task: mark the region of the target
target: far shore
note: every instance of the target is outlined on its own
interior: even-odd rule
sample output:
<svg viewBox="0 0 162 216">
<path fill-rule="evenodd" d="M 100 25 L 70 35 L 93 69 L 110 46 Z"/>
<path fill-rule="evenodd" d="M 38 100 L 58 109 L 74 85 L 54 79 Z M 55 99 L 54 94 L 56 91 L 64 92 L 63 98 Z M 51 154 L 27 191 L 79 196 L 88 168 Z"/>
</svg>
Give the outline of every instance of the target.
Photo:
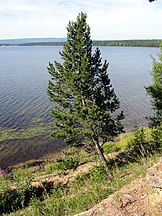
<svg viewBox="0 0 162 216">
<path fill-rule="evenodd" d="M 126 47 L 159 47 L 162 40 L 160 39 L 148 39 L 144 40 L 93 40 L 93 46 L 109 46 Z M 0 41 L 0 45 L 1 47 L 8 46 L 63 46 L 65 42 L 65 41 L 61 42 L 42 42 L 18 43 L 1 43 Z"/>
</svg>

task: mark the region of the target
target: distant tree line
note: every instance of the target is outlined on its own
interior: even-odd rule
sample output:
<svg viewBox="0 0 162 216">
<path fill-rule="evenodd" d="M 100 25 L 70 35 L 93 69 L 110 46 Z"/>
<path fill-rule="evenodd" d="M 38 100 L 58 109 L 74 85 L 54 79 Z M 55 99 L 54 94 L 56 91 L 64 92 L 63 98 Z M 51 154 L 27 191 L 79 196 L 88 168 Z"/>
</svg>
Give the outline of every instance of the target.
<svg viewBox="0 0 162 216">
<path fill-rule="evenodd" d="M 93 41 L 93 45 L 96 46 L 124 46 L 139 47 L 159 47 L 159 46 L 161 42 L 161 40 L 153 39 L 155 40 L 113 40 L 109 41 L 111 40 L 103 41 Z"/>
<path fill-rule="evenodd" d="M 162 40 L 155 39 L 152 39 L 148 40 L 101 40 L 103 41 L 97 40 L 93 40 L 93 46 L 120 46 L 141 47 L 159 47 L 161 43 Z M 38 43 L 31 43 L 17 44 L 17 46 L 62 46 L 66 43 L 64 42 L 40 42 Z M 3 45 L 8 46 L 12 44 L 0 44 L 1 47 Z"/>
</svg>

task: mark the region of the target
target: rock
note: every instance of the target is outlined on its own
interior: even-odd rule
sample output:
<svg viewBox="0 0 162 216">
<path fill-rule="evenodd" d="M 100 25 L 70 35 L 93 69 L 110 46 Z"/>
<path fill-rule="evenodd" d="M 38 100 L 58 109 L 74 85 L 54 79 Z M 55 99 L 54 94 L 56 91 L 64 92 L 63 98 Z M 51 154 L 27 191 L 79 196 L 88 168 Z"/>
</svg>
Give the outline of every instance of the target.
<svg viewBox="0 0 162 216">
<path fill-rule="evenodd" d="M 162 190 L 162 159 L 161 157 L 159 163 L 152 167 L 147 170 L 146 179 L 149 186 L 156 188 L 161 188 Z"/>
<path fill-rule="evenodd" d="M 128 193 L 120 193 L 120 208 L 124 208 L 129 205 L 132 204 L 132 203 L 137 201 L 133 196 L 132 194 Z"/>
</svg>

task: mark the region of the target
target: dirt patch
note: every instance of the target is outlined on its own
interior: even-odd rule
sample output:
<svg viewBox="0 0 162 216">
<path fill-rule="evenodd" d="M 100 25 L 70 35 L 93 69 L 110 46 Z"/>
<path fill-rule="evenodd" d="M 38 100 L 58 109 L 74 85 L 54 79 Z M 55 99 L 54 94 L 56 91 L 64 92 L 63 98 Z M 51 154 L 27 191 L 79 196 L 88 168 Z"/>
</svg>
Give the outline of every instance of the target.
<svg viewBox="0 0 162 216">
<path fill-rule="evenodd" d="M 96 165 L 96 163 L 94 162 L 89 162 L 91 163 L 81 165 L 75 170 L 70 170 L 68 174 L 64 176 L 65 175 L 50 174 L 38 177 L 35 180 L 32 184 L 32 186 L 37 187 L 38 187 L 42 184 L 47 183 L 52 183 L 56 185 L 57 184 L 65 184 L 73 182 L 77 179 L 77 177 L 88 174 Z"/>
</svg>

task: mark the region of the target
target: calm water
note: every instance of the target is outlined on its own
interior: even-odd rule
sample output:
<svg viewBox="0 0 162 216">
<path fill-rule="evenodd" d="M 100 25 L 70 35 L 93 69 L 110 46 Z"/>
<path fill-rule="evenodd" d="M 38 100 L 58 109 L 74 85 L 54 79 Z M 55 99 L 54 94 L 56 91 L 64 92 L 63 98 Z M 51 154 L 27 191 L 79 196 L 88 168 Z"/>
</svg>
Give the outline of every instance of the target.
<svg viewBox="0 0 162 216">
<path fill-rule="evenodd" d="M 24 128 L 37 124 L 40 122 L 50 122 L 51 120 L 49 112 L 52 106 L 46 94 L 46 90 L 50 76 L 48 75 L 47 66 L 49 61 L 53 62 L 54 59 L 60 61 L 59 51 L 61 50 L 61 47 L 0 47 L 0 128 L 17 128 L 15 129 Z M 150 100 L 144 91 L 144 86 L 150 83 L 151 60 L 150 55 L 156 56 L 159 51 L 159 48 L 142 48 L 120 47 L 100 47 L 103 59 L 107 59 L 110 63 L 109 68 L 109 72 L 112 84 L 121 102 L 121 108 L 124 112 L 126 116 L 125 122 L 125 126 L 133 128 L 134 126 L 141 125 L 145 125 L 147 122 L 145 117 L 151 115 Z"/>
</svg>

